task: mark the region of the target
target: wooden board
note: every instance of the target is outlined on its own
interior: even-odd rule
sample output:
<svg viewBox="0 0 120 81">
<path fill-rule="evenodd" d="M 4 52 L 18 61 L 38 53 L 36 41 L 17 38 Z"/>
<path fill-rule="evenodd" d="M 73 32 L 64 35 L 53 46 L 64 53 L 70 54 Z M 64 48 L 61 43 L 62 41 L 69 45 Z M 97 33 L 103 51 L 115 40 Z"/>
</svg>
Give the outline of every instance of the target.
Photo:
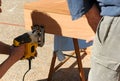
<svg viewBox="0 0 120 81">
<path fill-rule="evenodd" d="M 88 24 L 86 17 L 79 18 L 78 20 L 72 21 L 71 16 L 70 16 L 66 0 L 38 0 L 40 1 L 25 4 L 24 12 L 25 26 L 26 29 L 30 30 L 32 25 L 38 24 L 39 25 L 43 25 L 45 28 L 45 32 L 50 34 L 54 34 L 68 37 L 82 39 L 90 39 L 88 38 L 94 35 L 94 33 L 91 28 Z"/>
<path fill-rule="evenodd" d="M 48 12 L 52 13 L 63 14 L 70 15 L 68 7 L 66 0 L 38 0 L 37 2 L 27 3 L 25 4 L 24 8 L 26 9 L 33 10 L 37 10 L 43 12 Z"/>
</svg>

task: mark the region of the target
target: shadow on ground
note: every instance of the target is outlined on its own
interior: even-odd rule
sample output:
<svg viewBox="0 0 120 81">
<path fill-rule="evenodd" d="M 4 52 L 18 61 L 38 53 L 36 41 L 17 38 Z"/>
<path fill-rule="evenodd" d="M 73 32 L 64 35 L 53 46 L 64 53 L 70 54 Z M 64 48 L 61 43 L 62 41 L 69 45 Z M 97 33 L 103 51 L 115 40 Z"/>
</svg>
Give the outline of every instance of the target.
<svg viewBox="0 0 120 81">
<path fill-rule="evenodd" d="M 62 68 L 58 70 L 54 73 L 53 78 L 53 80 L 51 81 L 81 81 L 79 77 L 79 73 L 78 68 Z M 85 76 L 87 80 L 88 76 L 88 75 L 90 68 L 84 68 Z M 41 80 L 36 80 L 39 81 L 47 81 L 47 79 L 43 79 Z"/>
<path fill-rule="evenodd" d="M 71 64 L 68 68 L 61 68 L 57 70 L 56 71 L 53 75 L 52 80 L 53 81 L 81 81 L 79 74 L 79 72 L 78 68 L 75 68 L 76 64 L 77 66 L 77 61 L 75 61 L 75 62 Z M 85 77 L 87 81 L 88 75 L 90 68 L 89 67 L 87 68 L 83 68 L 85 73 Z M 85 50 L 84 50 L 82 55 L 81 56 L 82 60 L 87 54 Z M 36 80 L 39 81 L 47 81 L 47 79 L 43 79 L 41 80 Z M 75 56 L 74 58 L 76 58 Z"/>
</svg>

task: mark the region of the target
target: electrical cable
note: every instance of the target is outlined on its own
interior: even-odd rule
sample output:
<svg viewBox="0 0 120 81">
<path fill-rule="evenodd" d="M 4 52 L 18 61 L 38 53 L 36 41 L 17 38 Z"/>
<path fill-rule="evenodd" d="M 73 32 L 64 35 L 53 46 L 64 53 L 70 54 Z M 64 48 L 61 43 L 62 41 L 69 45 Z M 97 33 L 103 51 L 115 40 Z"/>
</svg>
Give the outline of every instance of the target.
<svg viewBox="0 0 120 81">
<path fill-rule="evenodd" d="M 31 70 L 31 60 L 33 59 L 28 59 L 29 64 L 29 68 L 25 73 L 23 77 L 23 80 L 22 81 L 26 80 L 25 79 L 26 74 Z"/>
</svg>

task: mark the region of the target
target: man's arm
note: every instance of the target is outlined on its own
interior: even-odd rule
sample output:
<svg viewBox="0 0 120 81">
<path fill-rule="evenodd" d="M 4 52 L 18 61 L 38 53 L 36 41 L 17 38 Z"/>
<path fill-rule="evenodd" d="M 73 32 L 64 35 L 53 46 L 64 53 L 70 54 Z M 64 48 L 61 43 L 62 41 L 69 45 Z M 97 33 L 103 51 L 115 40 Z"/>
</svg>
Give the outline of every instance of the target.
<svg viewBox="0 0 120 81">
<path fill-rule="evenodd" d="M 10 52 L 10 48 L 11 46 L 4 43 L 0 41 L 0 53 L 5 54 L 9 54 Z"/>
<path fill-rule="evenodd" d="M 85 15 L 87 19 L 89 24 L 93 30 L 95 33 L 96 31 L 96 29 L 99 22 L 101 18 L 100 13 L 100 11 L 96 5 L 95 3 L 92 7 Z"/>
<path fill-rule="evenodd" d="M 22 45 L 18 47 L 15 47 L 11 48 L 11 46 L 0 41 L 0 55 L 2 53 L 3 54 L 7 54 L 10 56 L 1 64 L 0 65 L 0 78 L 2 78 L 2 77 L 8 70 L 11 66 L 23 57 L 25 49 L 25 45 Z M 1 7 L 0 8 L 0 12 L 2 12 Z M 0 7 L 1 5 L 1 0 L 0 1 Z"/>
<path fill-rule="evenodd" d="M 25 45 L 22 45 L 18 47 L 14 47 L 10 49 L 10 46 L 1 42 L 0 43 L 0 53 L 5 53 L 9 54 L 9 57 L 1 64 L 0 65 L 0 78 L 2 78 L 2 77 L 8 70 L 11 66 L 23 57 L 25 49 Z"/>
</svg>

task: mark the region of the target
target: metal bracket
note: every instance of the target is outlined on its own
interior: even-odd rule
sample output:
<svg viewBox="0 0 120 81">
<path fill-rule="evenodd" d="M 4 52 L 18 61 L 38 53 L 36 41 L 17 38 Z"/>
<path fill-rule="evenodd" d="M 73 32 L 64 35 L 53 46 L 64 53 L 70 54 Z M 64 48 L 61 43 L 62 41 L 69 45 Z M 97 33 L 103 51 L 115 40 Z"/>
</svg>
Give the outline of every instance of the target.
<svg viewBox="0 0 120 81">
<path fill-rule="evenodd" d="M 45 31 L 44 26 L 40 25 L 35 25 L 31 27 L 32 29 L 33 34 L 35 32 L 36 32 L 38 36 L 38 46 L 42 47 L 44 45 L 45 39 Z"/>
</svg>

